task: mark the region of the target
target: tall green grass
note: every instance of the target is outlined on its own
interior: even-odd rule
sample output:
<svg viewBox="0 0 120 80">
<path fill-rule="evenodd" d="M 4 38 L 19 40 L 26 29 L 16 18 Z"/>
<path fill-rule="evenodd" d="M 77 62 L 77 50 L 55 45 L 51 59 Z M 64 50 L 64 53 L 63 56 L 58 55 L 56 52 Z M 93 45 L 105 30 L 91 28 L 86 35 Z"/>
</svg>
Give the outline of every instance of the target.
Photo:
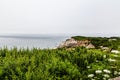
<svg viewBox="0 0 120 80">
<path fill-rule="evenodd" d="M 88 49 L 77 47 L 79 48 L 63 49 L 42 49 L 44 50 L 34 48 L 32 49 L 19 49 L 15 48 L 11 49 L 10 50 L 6 48 L 0 49 L 0 80 L 89 80 L 93 79 L 97 80 L 101 80 L 104 78 L 106 79 L 115 77 L 120 75 L 120 57 L 119 55 L 115 56 L 114 54 L 103 52 L 99 50 L 95 49 Z M 104 69 L 106 69 L 110 71 L 110 73 L 108 73 L 104 72 Z M 96 73 L 96 70 L 100 70 L 103 72 L 101 73 Z M 117 61 L 108 61 L 111 59 L 115 59 Z M 110 76 L 109 77 L 105 77 L 106 74 Z M 94 76 L 89 76 L 92 74 Z M 115 72 L 116 70 L 116 74 L 114 74 Z"/>
</svg>

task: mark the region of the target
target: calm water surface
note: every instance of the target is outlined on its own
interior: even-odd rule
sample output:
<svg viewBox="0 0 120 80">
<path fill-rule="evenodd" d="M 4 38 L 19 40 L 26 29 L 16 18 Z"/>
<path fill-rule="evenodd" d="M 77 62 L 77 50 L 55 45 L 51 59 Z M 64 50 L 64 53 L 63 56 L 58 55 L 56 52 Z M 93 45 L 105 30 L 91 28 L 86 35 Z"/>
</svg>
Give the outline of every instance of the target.
<svg viewBox="0 0 120 80">
<path fill-rule="evenodd" d="M 32 37 L 28 36 L 30 37 L 23 36 L 25 37 L 17 36 L 11 36 L 13 37 L 9 36 L 4 36 L 6 37 L 3 36 L 1 37 L 0 38 L 0 48 L 8 47 L 9 48 L 17 47 L 18 48 L 28 48 L 26 47 L 30 48 L 34 48 L 32 47 L 44 49 L 45 48 L 53 48 L 57 47 L 60 43 L 66 39 L 68 37 L 62 37 L 60 36 L 61 37 L 56 36 L 58 37 L 53 36 L 39 37 L 41 36 L 37 37 L 39 36 L 35 37 Z"/>
</svg>

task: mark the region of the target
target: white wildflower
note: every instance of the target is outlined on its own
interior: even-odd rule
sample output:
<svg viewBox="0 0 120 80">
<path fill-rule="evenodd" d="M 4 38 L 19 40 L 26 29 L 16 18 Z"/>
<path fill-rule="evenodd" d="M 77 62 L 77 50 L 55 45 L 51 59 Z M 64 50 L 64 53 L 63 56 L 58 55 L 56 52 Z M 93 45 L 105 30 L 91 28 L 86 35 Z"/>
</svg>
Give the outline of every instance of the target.
<svg viewBox="0 0 120 80">
<path fill-rule="evenodd" d="M 90 68 L 90 66 L 87 66 L 87 68 Z"/>
<path fill-rule="evenodd" d="M 117 75 L 119 73 L 116 71 L 114 71 L 114 75 Z"/>
<path fill-rule="evenodd" d="M 89 78 L 94 77 L 94 74 L 89 74 L 88 76 Z"/>
<path fill-rule="evenodd" d="M 100 70 L 96 70 L 95 73 L 98 74 L 102 73 L 102 71 Z"/>
<path fill-rule="evenodd" d="M 106 80 L 105 76 L 104 78 L 103 76 L 103 80 Z"/>
<path fill-rule="evenodd" d="M 112 58 L 108 59 L 108 61 L 113 62 L 117 61 L 114 59 L 110 59 Z"/>
<path fill-rule="evenodd" d="M 99 62 L 97 59 L 96 62 Z"/>
<path fill-rule="evenodd" d="M 111 52 L 116 54 L 120 53 L 118 50 L 112 50 Z"/>
<path fill-rule="evenodd" d="M 120 72 L 118 72 L 118 75 L 120 75 Z"/>
<path fill-rule="evenodd" d="M 111 77 L 107 74 L 102 75 L 107 78 Z"/>
<path fill-rule="evenodd" d="M 106 58 L 106 55 L 103 55 L 103 58 Z"/>
<path fill-rule="evenodd" d="M 111 73 L 110 70 L 104 69 L 103 71 L 106 73 Z"/>
</svg>

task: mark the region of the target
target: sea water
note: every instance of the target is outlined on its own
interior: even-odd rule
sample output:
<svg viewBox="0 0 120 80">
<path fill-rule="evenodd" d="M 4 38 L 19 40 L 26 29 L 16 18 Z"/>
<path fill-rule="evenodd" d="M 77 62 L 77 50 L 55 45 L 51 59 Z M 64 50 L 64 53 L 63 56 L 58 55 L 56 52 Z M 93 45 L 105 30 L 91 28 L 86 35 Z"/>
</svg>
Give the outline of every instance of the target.
<svg viewBox="0 0 120 80">
<path fill-rule="evenodd" d="M 36 35 L 38 36 L 32 35 L 28 35 L 22 36 L 24 35 L 19 36 L 15 35 L 13 36 L 0 36 L 0 48 L 5 48 L 3 47 L 11 48 L 15 47 L 20 48 L 37 48 L 44 49 L 51 48 L 55 48 L 63 41 L 68 37 L 64 36 L 44 36 Z"/>
</svg>

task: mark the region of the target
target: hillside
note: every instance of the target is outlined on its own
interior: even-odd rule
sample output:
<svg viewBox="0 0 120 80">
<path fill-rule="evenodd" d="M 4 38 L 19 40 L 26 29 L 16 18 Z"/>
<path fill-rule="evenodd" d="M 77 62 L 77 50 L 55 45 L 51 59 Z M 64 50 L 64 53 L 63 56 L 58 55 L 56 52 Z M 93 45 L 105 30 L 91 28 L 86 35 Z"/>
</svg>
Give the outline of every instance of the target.
<svg viewBox="0 0 120 80">
<path fill-rule="evenodd" d="M 120 50 L 120 37 L 91 37 L 77 36 L 73 36 L 75 37 L 70 37 L 72 38 L 79 41 L 80 40 L 88 40 L 94 45 L 96 49 L 99 49 L 101 46 L 110 48 L 111 49 Z"/>
<path fill-rule="evenodd" d="M 59 48 L 63 48 L 64 47 L 68 48 L 77 47 L 79 46 L 80 47 L 92 48 L 99 49 L 103 49 L 108 51 L 115 50 L 120 50 L 120 38 L 118 37 L 92 37 L 78 36 L 75 36 L 71 37 L 71 39 L 67 39 L 67 40 L 62 42 L 58 47 Z"/>
</svg>

